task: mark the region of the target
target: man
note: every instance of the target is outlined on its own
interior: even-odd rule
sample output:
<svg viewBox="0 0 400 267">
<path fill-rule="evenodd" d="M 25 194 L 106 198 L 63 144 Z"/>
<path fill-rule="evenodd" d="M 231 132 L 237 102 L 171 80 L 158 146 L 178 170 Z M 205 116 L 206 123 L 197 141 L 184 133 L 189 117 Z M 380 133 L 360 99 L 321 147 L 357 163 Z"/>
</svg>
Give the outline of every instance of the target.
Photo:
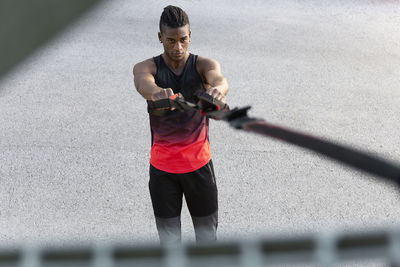
<svg viewBox="0 0 400 267">
<path fill-rule="evenodd" d="M 217 228 L 218 216 L 217 190 L 208 139 L 208 118 L 195 110 L 181 111 L 169 109 L 162 116 L 149 113 L 152 138 L 149 187 L 157 228 L 161 242 L 181 242 L 181 223 L 180 219 L 183 193 L 193 222 L 197 241 L 215 241 Z M 136 90 L 149 102 L 169 98 L 176 94 L 183 96 L 185 100 L 195 103 L 197 94 L 206 92 L 218 100 L 224 102 L 228 89 L 228 82 L 221 73 L 220 64 L 214 60 L 190 54 L 188 50 L 191 37 L 191 32 L 188 16 L 181 8 L 174 6 L 166 6 L 160 18 L 160 31 L 157 36 L 165 51 L 159 56 L 148 59 L 135 65 L 133 71 Z"/>
</svg>

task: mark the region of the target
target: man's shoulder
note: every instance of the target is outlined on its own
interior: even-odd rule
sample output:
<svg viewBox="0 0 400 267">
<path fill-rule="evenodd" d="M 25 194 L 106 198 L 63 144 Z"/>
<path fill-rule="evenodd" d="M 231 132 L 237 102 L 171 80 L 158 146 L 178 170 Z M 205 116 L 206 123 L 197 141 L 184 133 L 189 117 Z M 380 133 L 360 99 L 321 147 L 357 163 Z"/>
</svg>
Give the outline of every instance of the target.
<svg viewBox="0 0 400 267">
<path fill-rule="evenodd" d="M 202 64 L 208 64 L 219 63 L 216 60 L 209 58 L 198 55 L 197 58 L 197 63 Z"/>
<path fill-rule="evenodd" d="M 135 73 L 148 72 L 152 74 L 155 74 L 156 70 L 156 65 L 153 58 L 150 58 L 135 64 L 133 69 L 134 75 Z"/>
<path fill-rule="evenodd" d="M 214 69 L 215 67 L 219 67 L 219 62 L 213 59 L 200 56 L 197 56 L 197 60 L 196 65 L 199 71 L 202 72 L 203 72 L 210 69 Z"/>
</svg>

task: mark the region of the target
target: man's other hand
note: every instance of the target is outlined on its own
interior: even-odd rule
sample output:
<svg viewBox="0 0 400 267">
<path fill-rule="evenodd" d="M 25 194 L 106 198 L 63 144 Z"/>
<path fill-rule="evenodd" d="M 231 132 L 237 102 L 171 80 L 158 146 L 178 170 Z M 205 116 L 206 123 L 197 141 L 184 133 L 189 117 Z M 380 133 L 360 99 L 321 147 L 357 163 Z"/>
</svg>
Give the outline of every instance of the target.
<svg viewBox="0 0 400 267">
<path fill-rule="evenodd" d="M 174 93 L 172 89 L 170 88 L 166 88 L 159 91 L 153 93 L 151 99 L 153 101 L 161 100 L 162 99 L 166 99 L 174 95 Z"/>
<path fill-rule="evenodd" d="M 226 98 L 218 89 L 214 88 L 210 88 L 205 92 L 210 95 L 217 100 L 221 101 L 221 102 L 225 103 L 226 99 Z"/>
</svg>

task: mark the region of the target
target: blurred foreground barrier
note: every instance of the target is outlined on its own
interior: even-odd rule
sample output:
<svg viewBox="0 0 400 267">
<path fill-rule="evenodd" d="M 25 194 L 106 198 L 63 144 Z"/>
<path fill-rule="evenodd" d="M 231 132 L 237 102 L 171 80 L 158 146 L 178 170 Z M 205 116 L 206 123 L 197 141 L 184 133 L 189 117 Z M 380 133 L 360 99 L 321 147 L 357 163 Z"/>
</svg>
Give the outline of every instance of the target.
<svg viewBox="0 0 400 267">
<path fill-rule="evenodd" d="M 0 77 L 12 67 L 31 53 L 35 49 L 48 40 L 80 15 L 99 0 L 0 0 L 0 52 L 1 56 L 0 65 Z"/>
<path fill-rule="evenodd" d="M 226 242 L 221 242 L 210 244 L 191 244 L 163 246 L 143 246 L 100 244 L 90 247 L 73 246 L 60 248 L 50 247 L 36 248 L 32 246 L 23 248 L 4 248 L 0 250 L 0 266 L 37 267 L 64 266 L 78 267 L 83 266 L 104 267 L 137 266 L 148 267 L 152 266 L 179 267 L 189 267 L 238 266 L 255 267 L 285 264 L 292 266 L 299 264 L 311 264 L 319 266 L 334 266 L 349 260 L 378 260 L 386 262 L 388 266 L 400 266 L 400 230 L 375 231 L 351 233 L 327 233 L 319 235 L 293 238 L 281 238 Z"/>
</svg>

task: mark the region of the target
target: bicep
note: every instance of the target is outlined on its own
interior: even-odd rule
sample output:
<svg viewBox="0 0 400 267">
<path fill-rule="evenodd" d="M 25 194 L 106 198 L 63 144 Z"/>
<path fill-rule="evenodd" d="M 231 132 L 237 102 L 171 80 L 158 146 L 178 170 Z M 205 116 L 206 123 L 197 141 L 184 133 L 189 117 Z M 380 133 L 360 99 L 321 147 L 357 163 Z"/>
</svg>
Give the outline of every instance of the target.
<svg viewBox="0 0 400 267">
<path fill-rule="evenodd" d="M 222 74 L 220 65 L 217 61 L 213 60 L 207 60 L 207 62 L 205 62 L 203 70 L 203 75 L 207 83 L 211 84 L 217 80 L 220 80 L 224 78 L 224 77 Z"/>
<path fill-rule="evenodd" d="M 149 73 L 145 72 L 137 72 L 139 73 L 134 73 L 134 80 L 135 86 L 138 90 L 141 88 L 145 87 L 154 86 L 155 85 L 155 81 L 154 76 Z"/>
<path fill-rule="evenodd" d="M 135 65 L 133 69 L 134 81 L 135 85 L 138 90 L 141 88 L 155 85 L 155 79 L 152 73 L 151 68 L 147 65 L 142 64 L 144 63 L 140 63 L 136 65 Z"/>
</svg>

